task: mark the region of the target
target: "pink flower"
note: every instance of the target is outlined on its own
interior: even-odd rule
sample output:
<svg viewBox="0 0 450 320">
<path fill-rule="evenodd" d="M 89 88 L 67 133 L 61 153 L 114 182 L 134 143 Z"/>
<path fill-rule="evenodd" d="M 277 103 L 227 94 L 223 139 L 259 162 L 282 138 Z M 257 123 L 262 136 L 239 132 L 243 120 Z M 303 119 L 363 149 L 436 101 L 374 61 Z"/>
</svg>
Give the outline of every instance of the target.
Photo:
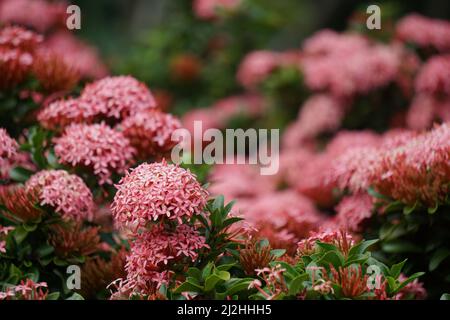
<svg viewBox="0 0 450 320">
<path fill-rule="evenodd" d="M 193 11 L 197 17 L 203 20 L 211 20 L 217 18 L 217 11 L 220 9 L 232 10 L 236 8 L 240 4 L 241 0 L 193 0 Z"/>
<path fill-rule="evenodd" d="M 237 80 L 240 84 L 246 88 L 251 89 L 256 87 L 260 83 L 265 80 L 270 73 L 280 65 L 280 61 L 279 54 L 274 52 L 268 51 L 255 51 L 250 53 L 245 56 L 238 69 L 237 76 Z"/>
<path fill-rule="evenodd" d="M 154 287 L 159 288 L 160 285 L 168 282 L 168 274 L 170 267 L 177 263 L 185 264 L 190 262 L 194 262 L 198 257 L 199 250 L 209 248 L 204 239 L 193 227 L 186 225 L 178 225 L 174 231 L 165 230 L 162 225 L 156 225 L 151 230 L 138 235 L 132 243 L 126 265 L 127 277 L 126 281 L 128 287 L 133 291 L 142 294 L 149 294 L 148 288 Z"/>
<path fill-rule="evenodd" d="M 442 52 L 450 51 L 450 24 L 448 21 L 428 18 L 417 14 L 410 14 L 399 21 L 396 26 L 396 37 L 405 42 L 411 42 L 425 48 L 429 47 L 433 47 Z"/>
<path fill-rule="evenodd" d="M 51 130 L 60 129 L 74 123 L 89 123 L 93 121 L 95 117 L 99 115 L 102 111 L 97 104 L 91 104 L 79 99 L 73 99 L 71 98 L 66 100 L 58 100 L 51 103 L 40 111 L 38 115 L 38 120 L 43 127 Z"/>
<path fill-rule="evenodd" d="M 102 109 L 106 117 L 118 119 L 125 118 L 138 112 L 156 108 L 156 104 L 152 94 L 146 86 L 142 83 L 130 76 L 117 76 L 115 77 L 107 77 L 87 85 L 82 91 L 80 99 L 91 104 L 97 104 L 97 107 Z"/>
<path fill-rule="evenodd" d="M 151 221 L 159 221 L 164 219 L 175 220 L 182 224 L 182 218 L 189 218 L 196 214 L 200 214 L 206 204 L 208 193 L 205 189 L 203 189 L 193 174 L 175 165 L 168 164 L 164 161 L 160 163 L 142 164 L 128 173 L 116 186 L 118 190 L 116 194 L 111 208 L 116 222 L 121 226 L 129 226 L 136 230 L 141 227 L 144 228 Z"/>
<path fill-rule="evenodd" d="M 44 170 L 35 174 L 27 181 L 25 185 L 27 192 L 38 192 L 40 200 L 40 204 L 44 206 L 46 205 L 51 207 L 64 218 L 76 220 L 92 220 L 95 206 L 91 192 L 80 177 L 70 174 L 66 171 L 62 170 Z"/>
<path fill-rule="evenodd" d="M 297 139 L 299 145 L 304 140 L 313 138 L 322 133 L 328 132 L 332 132 L 339 128 L 344 114 L 344 109 L 340 102 L 331 96 L 324 94 L 317 94 L 306 100 L 300 110 L 297 121 L 295 122 Z"/>
<path fill-rule="evenodd" d="M 23 51 L 32 53 L 42 41 L 43 37 L 33 32 L 17 26 L 10 26 L 4 28 L 0 30 L 0 47 L 11 49 L 18 49 Z"/>
<path fill-rule="evenodd" d="M 313 231 L 311 232 L 308 238 L 301 240 L 298 244 L 297 253 L 299 256 L 312 254 L 315 250 L 317 241 L 332 244 L 336 246 L 345 254 L 347 254 L 350 248 L 355 244 L 355 240 L 353 239 L 352 235 L 344 231 L 337 230 L 333 229 L 323 229 L 325 230 Z"/>
<path fill-rule="evenodd" d="M 140 112 L 127 118 L 120 123 L 118 127 L 120 131 L 122 131 L 125 137 L 129 139 L 132 146 L 136 148 L 141 158 L 146 158 L 158 155 L 162 155 L 170 151 L 177 141 L 172 141 L 171 137 L 173 132 L 181 127 L 181 124 L 179 120 L 173 116 L 157 110 Z"/>
<path fill-rule="evenodd" d="M 307 55 L 326 55 L 338 52 L 343 55 L 351 54 L 356 51 L 364 49 L 369 45 L 368 39 L 357 33 L 352 33 L 340 34 L 332 30 L 326 29 L 317 32 L 312 36 L 304 41 L 303 50 Z"/>
<path fill-rule="evenodd" d="M 107 68 L 102 61 L 96 49 L 85 43 L 80 40 L 71 33 L 67 31 L 59 31 L 48 37 L 43 45 L 49 50 L 57 54 L 71 67 L 78 71 L 82 78 L 97 79 L 107 76 L 108 72 Z"/>
<path fill-rule="evenodd" d="M 0 79 L 0 89 L 8 89 L 17 85 L 23 81 L 29 72 L 33 62 L 33 58 L 32 55 L 26 52 L 23 52 L 17 49 L 5 49 L 0 47 L 0 74 L 2 75 Z"/>
<path fill-rule="evenodd" d="M 217 165 L 213 168 L 210 176 L 210 180 L 212 183 L 209 189 L 212 194 L 219 195 L 224 195 L 225 199 L 228 201 L 252 198 L 269 193 L 275 190 L 276 187 L 275 182 L 277 182 L 270 177 L 260 175 L 258 166 L 254 165 L 236 164 L 227 164 Z"/>
<path fill-rule="evenodd" d="M 40 32 L 44 32 L 55 26 L 63 25 L 66 14 L 66 9 L 68 5 L 65 1 L 53 2 L 42 0 L 4 0 L 0 2 L 0 21 L 7 23 L 13 23 L 23 25 L 34 28 Z"/>
<path fill-rule="evenodd" d="M 431 95 L 435 95 L 439 97 L 445 97 L 450 100 L 450 54 L 447 55 L 434 56 L 427 61 L 422 67 L 419 72 L 416 79 L 415 86 L 417 92 Z"/>
<path fill-rule="evenodd" d="M 327 90 L 334 95 L 341 97 L 348 97 L 357 94 L 365 94 L 372 90 L 382 87 L 395 80 L 398 74 L 401 62 L 401 52 L 394 46 L 388 46 L 376 44 L 372 44 L 359 36 L 355 36 L 347 34 L 340 35 L 332 31 L 326 31 L 314 36 L 310 39 L 306 41 L 305 50 L 308 54 L 302 59 L 301 64 L 305 78 L 305 82 L 308 87 L 313 90 Z"/>
<path fill-rule="evenodd" d="M 367 194 L 354 194 L 356 195 L 347 196 L 343 198 L 336 208 L 337 215 L 336 220 L 338 226 L 347 229 L 352 232 L 358 232 L 362 231 L 363 224 L 372 216 L 373 205 L 374 203 L 372 197 Z"/>
<path fill-rule="evenodd" d="M 291 190 L 274 192 L 269 194 L 263 195 L 252 201 L 244 211 L 244 216 L 247 221 L 255 226 L 258 231 L 257 234 L 262 238 L 270 238 L 272 245 L 283 243 L 283 249 L 293 244 L 301 238 L 305 237 L 309 232 L 317 227 L 322 220 L 322 218 L 315 208 L 313 203 L 308 198 Z M 285 244 L 287 234 L 291 235 Z"/>
<path fill-rule="evenodd" d="M 128 139 L 124 137 L 122 133 L 114 130 L 105 124 L 101 123 L 92 125 L 78 124 L 73 124 L 66 128 L 62 136 L 54 139 L 55 145 L 55 153 L 60 163 L 75 166 L 83 166 L 92 169 L 95 175 L 99 177 L 99 184 L 112 183 L 111 177 L 114 172 L 123 173 L 128 169 L 133 157 L 135 150 L 131 147 Z"/>
<path fill-rule="evenodd" d="M 26 279 L 26 281 L 21 281 L 19 285 L 15 286 L 9 287 L 6 292 L 0 292 L 0 300 L 6 300 L 10 299 L 21 300 L 46 300 L 48 294 L 47 290 L 43 290 L 47 288 L 47 283 L 43 282 L 37 283 L 30 279 Z"/>
<path fill-rule="evenodd" d="M 7 159 L 9 159 L 16 155 L 18 147 L 19 147 L 17 142 L 9 136 L 6 130 L 2 128 L 0 128 L 0 160 Z"/>
<path fill-rule="evenodd" d="M 427 206 L 433 207 L 438 203 L 445 201 L 445 197 L 449 191 L 448 178 L 450 175 L 450 127 L 448 123 L 444 123 L 429 132 L 422 134 L 395 148 L 388 148 L 381 153 L 381 159 L 375 168 L 375 173 L 372 183 L 379 192 L 401 201 L 406 204 L 413 205 L 418 201 Z"/>
<path fill-rule="evenodd" d="M 396 300 L 408 300 L 406 299 L 415 300 L 422 300 L 426 299 L 427 295 L 427 291 L 424 287 L 423 283 L 419 282 L 417 278 L 415 280 L 409 283 L 404 287 L 395 295 L 393 299 Z M 398 279 L 400 283 L 405 281 L 407 278 L 405 275 L 401 274 L 400 275 Z"/>
</svg>

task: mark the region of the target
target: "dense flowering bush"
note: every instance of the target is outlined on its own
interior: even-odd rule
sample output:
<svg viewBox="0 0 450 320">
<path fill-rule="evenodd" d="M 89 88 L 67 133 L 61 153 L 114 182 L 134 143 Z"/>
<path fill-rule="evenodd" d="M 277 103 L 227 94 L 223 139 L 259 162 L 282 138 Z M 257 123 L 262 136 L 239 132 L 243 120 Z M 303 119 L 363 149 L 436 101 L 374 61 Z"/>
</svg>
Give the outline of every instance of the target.
<svg viewBox="0 0 450 320">
<path fill-rule="evenodd" d="M 281 8 L 255 0 L 178 0 L 169 19 L 150 33 L 145 46 L 134 49 L 131 57 L 112 66 L 113 71 L 123 75 L 110 76 L 97 51 L 64 29 L 65 2 L 37 0 L 0 0 L 0 300 L 100 299 L 179 300 L 203 299 L 300 300 L 310 299 L 327 300 L 341 299 L 394 300 L 438 298 L 448 290 L 450 259 L 449 215 L 450 159 L 450 23 L 413 14 L 399 19 L 382 38 L 350 28 L 344 31 L 318 30 L 296 47 L 277 51 L 269 48 L 271 37 L 292 19 L 292 7 Z M 200 120 L 203 128 L 282 128 L 279 172 L 271 176 L 260 175 L 260 164 L 174 165 L 169 156 L 176 143 L 171 134 L 182 127 L 194 132 L 194 121 Z M 70 267 L 79 267 L 81 287 L 70 289 Z M 249 154 L 232 154 L 236 159 L 245 160 Z M 32 6 L 33 12 L 22 8 Z"/>
</svg>

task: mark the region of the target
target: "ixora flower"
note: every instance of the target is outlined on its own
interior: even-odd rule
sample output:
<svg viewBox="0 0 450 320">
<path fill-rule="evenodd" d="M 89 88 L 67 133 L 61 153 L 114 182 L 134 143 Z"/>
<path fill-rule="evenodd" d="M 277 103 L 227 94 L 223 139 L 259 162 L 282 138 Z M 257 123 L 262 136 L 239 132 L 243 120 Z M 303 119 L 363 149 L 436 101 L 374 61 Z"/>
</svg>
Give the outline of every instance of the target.
<svg viewBox="0 0 450 320">
<path fill-rule="evenodd" d="M 450 24 L 448 21 L 436 19 L 432 19 L 416 14 L 412 14 L 405 17 L 398 22 L 396 26 L 396 37 L 405 42 L 411 42 L 423 47 L 433 47 L 442 52 L 448 52 L 450 49 Z"/>
<path fill-rule="evenodd" d="M 62 136 L 55 139 L 55 153 L 60 163 L 67 164 L 74 166 L 80 166 L 92 169 L 95 175 L 99 176 L 99 184 L 112 183 L 111 176 L 113 172 L 123 173 L 127 170 L 135 152 L 134 148 L 130 146 L 129 140 L 124 137 L 122 133 L 115 130 L 103 123 L 90 125 L 82 124 L 73 124 L 66 128 Z"/>
<path fill-rule="evenodd" d="M 11 158 L 17 153 L 18 145 L 16 141 L 9 136 L 5 129 L 1 128 L 0 129 L 0 162 L 2 158 L 3 159 L 7 159 Z"/>
<path fill-rule="evenodd" d="M 0 47 L 0 73 L 2 76 L 0 79 L 0 90 L 10 88 L 15 86 L 24 80 L 32 65 L 33 61 L 32 55 L 26 52 L 23 52 L 17 49 L 4 49 Z"/>
<path fill-rule="evenodd" d="M 42 42 L 43 38 L 42 36 L 18 26 L 10 26 L 4 28 L 0 30 L 0 47 L 11 49 L 18 49 L 27 52 L 34 52 L 38 45 Z"/>
<path fill-rule="evenodd" d="M 240 84 L 246 88 L 253 88 L 263 81 L 275 69 L 280 66 L 280 56 L 278 53 L 269 51 L 255 51 L 248 54 L 241 63 L 238 70 L 237 75 L 237 79 Z"/>
<path fill-rule="evenodd" d="M 361 232 L 364 223 L 371 217 L 373 208 L 374 200 L 370 195 L 366 194 L 355 194 L 343 198 L 336 208 L 337 215 L 336 220 L 337 225 L 343 228 L 345 228 L 353 232 Z"/>
<path fill-rule="evenodd" d="M 450 54 L 445 55 L 441 55 L 435 56 L 429 59 L 422 67 L 419 72 L 416 79 L 415 86 L 417 91 L 424 94 L 435 95 L 438 97 L 444 97 L 450 100 Z"/>
<path fill-rule="evenodd" d="M 69 31 L 60 31 L 53 34 L 47 38 L 44 44 L 46 48 L 65 58 L 65 61 L 78 71 L 82 78 L 93 79 L 98 79 L 107 76 L 108 72 L 107 68 L 102 61 L 96 49 L 78 39 L 74 34 Z"/>
<path fill-rule="evenodd" d="M 119 130 L 123 132 L 124 136 L 129 139 L 132 146 L 136 148 L 140 157 L 145 158 L 158 155 L 162 155 L 171 150 L 177 142 L 171 139 L 172 133 L 177 129 L 181 128 L 181 124 L 179 120 L 173 116 L 157 110 L 140 112 L 125 119 L 119 126 Z"/>
<path fill-rule="evenodd" d="M 43 282 L 37 283 L 30 279 L 26 279 L 21 281 L 19 285 L 10 287 L 7 288 L 5 292 L 0 292 L 0 300 L 45 300 L 47 297 L 47 283 Z"/>
<path fill-rule="evenodd" d="M 181 224 L 183 218 L 189 218 L 194 215 L 201 213 L 207 201 L 208 193 L 200 184 L 192 173 L 175 165 L 167 164 L 164 160 L 160 163 L 142 164 L 128 173 L 116 186 L 118 189 L 113 201 L 112 208 L 113 215 L 117 223 L 122 226 L 129 226 L 134 228 L 145 227 L 148 222 L 166 219 L 173 220 L 178 220 Z"/>
<path fill-rule="evenodd" d="M 119 119 L 124 118 L 137 113 L 137 112 L 156 108 L 156 103 L 152 94 L 148 88 L 142 83 L 130 76 L 118 76 L 114 77 L 107 77 L 87 85 L 83 90 L 81 94 L 80 99 L 89 103 L 94 104 L 101 108 L 106 117 Z"/>
<path fill-rule="evenodd" d="M 46 205 L 52 207 L 57 213 L 61 214 L 63 218 L 77 220 L 92 220 L 95 206 L 91 192 L 80 177 L 70 174 L 63 170 L 44 170 L 35 174 L 26 182 L 25 187 L 28 192 L 38 192 L 41 205 Z"/>
<path fill-rule="evenodd" d="M 50 50 L 41 49 L 36 52 L 35 59 L 32 70 L 34 74 L 39 81 L 40 85 L 48 92 L 68 91 L 76 85 L 80 77 L 79 71 L 67 61 L 65 57 Z"/>
<path fill-rule="evenodd" d="M 39 123 L 45 128 L 51 130 L 60 129 L 75 123 L 91 123 L 101 110 L 94 104 L 90 104 L 79 99 L 70 98 L 65 100 L 58 100 L 51 103 L 40 111 L 38 115 Z"/>
<path fill-rule="evenodd" d="M 433 207 L 444 201 L 449 191 L 448 178 L 450 174 L 450 125 L 445 123 L 426 133 L 425 133 L 394 149 L 388 149 L 382 152 L 382 158 L 375 169 L 378 174 L 375 175 L 372 183 L 379 192 L 409 205 L 413 205 L 418 201 L 428 206 Z"/>
</svg>

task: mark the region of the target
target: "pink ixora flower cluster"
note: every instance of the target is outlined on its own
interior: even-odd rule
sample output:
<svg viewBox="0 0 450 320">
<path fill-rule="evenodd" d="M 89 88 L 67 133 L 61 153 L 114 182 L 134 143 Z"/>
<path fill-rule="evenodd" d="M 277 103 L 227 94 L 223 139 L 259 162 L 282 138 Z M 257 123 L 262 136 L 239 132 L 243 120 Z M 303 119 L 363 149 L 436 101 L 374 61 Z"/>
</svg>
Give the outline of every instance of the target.
<svg viewBox="0 0 450 320">
<path fill-rule="evenodd" d="M 430 127 L 434 120 L 450 121 L 450 54 L 444 55 L 437 55 L 430 58 L 420 69 L 415 82 L 416 95 L 408 112 L 407 119 L 407 123 L 411 128 L 419 130 L 425 129 Z"/>
<path fill-rule="evenodd" d="M 0 254 L 2 253 L 6 253 L 6 242 L 4 239 L 8 234 L 10 231 L 14 230 L 14 227 L 7 227 L 0 225 Z"/>
<path fill-rule="evenodd" d="M 348 188 L 354 192 L 367 189 L 371 185 L 380 193 L 413 206 L 418 202 L 431 208 L 444 201 L 449 190 L 448 179 L 450 175 L 450 128 L 447 122 L 430 131 L 419 135 L 412 133 L 399 133 L 395 136 L 386 134 L 379 145 L 364 149 L 358 148 L 349 150 L 334 162 L 334 175 L 341 188 Z"/>
<path fill-rule="evenodd" d="M 47 289 L 47 283 L 43 282 L 37 283 L 30 279 L 26 279 L 21 281 L 19 285 L 9 287 L 3 292 L 0 291 L 0 300 L 46 300 L 48 294 Z"/>
<path fill-rule="evenodd" d="M 43 0 L 4 0 L 0 2 L 0 21 L 7 23 L 12 23 L 30 27 L 40 32 L 45 32 L 55 27 L 64 26 L 64 19 L 66 15 L 66 9 L 68 5 L 65 1 L 58 1 L 58 2 Z"/>
<path fill-rule="evenodd" d="M 34 57 L 34 53 L 38 45 L 43 39 L 35 33 L 19 27 L 6 27 L 0 30 L 0 74 L 2 75 L 0 79 L 0 89 L 7 89 L 16 85 L 23 81 L 33 65 Z"/>
<path fill-rule="evenodd" d="M 171 274 L 171 266 L 179 262 L 194 261 L 198 258 L 198 250 L 208 248 L 204 237 L 200 236 L 195 227 L 189 224 L 189 219 L 194 215 L 201 214 L 206 204 L 208 193 L 200 185 L 191 173 L 177 166 L 168 164 L 164 161 L 160 163 L 143 164 L 130 172 L 119 182 L 111 209 L 116 222 L 119 226 L 132 228 L 132 242 L 126 265 L 127 276 L 126 280 L 120 283 L 115 296 L 131 295 L 135 294 L 144 295 L 151 295 L 161 284 L 169 282 Z M 172 221 L 178 222 L 175 226 Z"/>
<path fill-rule="evenodd" d="M 172 133 L 181 127 L 181 123 L 177 118 L 170 114 L 165 113 L 158 110 L 152 110 L 148 111 L 141 111 L 125 119 L 119 124 L 118 128 L 136 149 L 140 158 L 148 158 L 157 155 L 163 155 L 171 150 L 177 142 L 172 140 Z"/>
<path fill-rule="evenodd" d="M 450 22 L 443 20 L 427 18 L 418 14 L 412 14 L 405 17 L 398 22 L 395 30 L 397 38 L 405 42 L 413 43 L 423 48 L 434 48 L 441 52 L 450 52 Z"/>
<path fill-rule="evenodd" d="M 371 43 L 368 39 L 360 35 L 348 34 L 340 34 L 330 30 L 323 30 L 314 35 L 305 42 L 303 49 L 305 54 L 301 61 L 301 66 L 307 87 L 315 91 L 326 90 L 338 97 L 351 97 L 357 94 L 365 94 L 375 89 L 385 86 L 396 79 L 401 63 L 401 52 L 392 46 Z"/>
<path fill-rule="evenodd" d="M 83 90 L 79 98 L 73 99 L 56 101 L 42 110 L 38 116 L 40 123 L 45 127 L 50 129 L 59 128 L 70 123 L 77 122 L 84 122 L 88 123 L 98 120 L 113 120 L 117 121 L 142 111 L 152 110 L 156 108 L 156 104 L 153 96 L 148 88 L 142 83 L 130 76 L 118 76 L 114 77 L 107 77 L 87 85 Z"/>
<path fill-rule="evenodd" d="M 300 59 L 300 55 L 292 52 L 278 52 L 263 50 L 251 52 L 244 57 L 238 69 L 236 77 L 239 84 L 240 84 L 247 89 L 254 89 L 270 75 L 275 70 L 280 67 L 292 65 L 292 66 L 296 67 Z"/>
<path fill-rule="evenodd" d="M 51 207 L 64 218 L 78 221 L 87 220 L 92 220 L 94 212 L 95 206 L 92 194 L 81 178 L 66 171 L 62 170 L 44 170 L 35 174 L 26 182 L 25 187 L 27 192 L 37 192 L 40 200 L 40 205 Z"/>
<path fill-rule="evenodd" d="M 131 171 L 116 185 L 117 190 L 112 207 L 113 216 L 118 225 L 137 229 L 140 228 L 145 228 L 148 223 L 154 221 L 167 220 L 175 220 L 182 224 L 184 218 L 190 219 L 193 215 L 201 213 L 206 204 L 208 193 L 205 189 L 203 189 L 193 174 L 186 170 L 175 165 L 167 164 L 164 160 L 160 163 L 156 162 L 151 164 L 144 163 Z"/>
<path fill-rule="evenodd" d="M 135 149 L 131 147 L 128 139 L 124 137 L 122 133 L 115 130 L 102 123 L 89 125 L 83 124 L 73 124 L 66 128 L 62 136 L 54 139 L 55 145 L 55 153 L 60 163 L 74 166 L 89 168 L 99 177 L 99 184 L 112 183 L 111 177 L 113 172 L 124 173 L 129 167 L 135 153 Z"/>
</svg>

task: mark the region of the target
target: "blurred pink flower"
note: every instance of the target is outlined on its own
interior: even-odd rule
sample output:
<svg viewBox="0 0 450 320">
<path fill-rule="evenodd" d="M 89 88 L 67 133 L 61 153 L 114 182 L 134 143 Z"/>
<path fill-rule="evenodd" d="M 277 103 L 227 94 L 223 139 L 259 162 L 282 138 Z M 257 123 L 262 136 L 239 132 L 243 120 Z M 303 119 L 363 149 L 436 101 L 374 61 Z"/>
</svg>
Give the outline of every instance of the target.
<svg viewBox="0 0 450 320">
<path fill-rule="evenodd" d="M 95 206 L 93 199 L 92 193 L 80 177 L 70 174 L 66 171 L 62 170 L 43 170 L 33 175 L 26 183 L 26 191 L 37 191 L 42 205 L 47 205 L 53 208 L 57 213 L 61 214 L 63 218 L 77 220 L 92 220 Z"/>
<path fill-rule="evenodd" d="M 35 51 L 35 50 L 42 41 L 43 37 L 32 31 L 27 30 L 21 27 L 15 26 L 8 26 L 0 30 L 0 47 L 4 48 L 13 49 L 18 49 L 22 51 L 31 53 Z"/>
<path fill-rule="evenodd" d="M 237 81 L 243 86 L 248 89 L 253 89 L 260 83 L 275 69 L 280 66 L 280 56 L 278 53 L 270 51 L 262 51 L 255 51 L 250 53 L 245 56 L 238 69 L 237 76 Z"/>
<path fill-rule="evenodd" d="M 335 218 L 337 226 L 343 228 L 352 232 L 361 232 L 365 222 L 372 216 L 373 205 L 374 203 L 373 198 L 369 195 L 364 193 L 362 194 L 357 194 L 344 197 L 339 204 L 335 207 L 337 214 Z"/>
<path fill-rule="evenodd" d="M 450 54 L 446 55 L 434 56 L 427 61 L 422 67 L 419 72 L 416 79 L 415 86 L 417 92 L 426 94 L 433 95 L 440 97 L 440 98 L 445 97 L 450 100 Z M 449 35 L 450 38 L 450 32 Z"/>
<path fill-rule="evenodd" d="M 0 3 L 0 21 L 6 23 L 13 23 L 30 27 L 40 32 L 45 32 L 56 27 L 63 26 L 66 15 L 66 9 L 69 4 L 65 1 L 58 1 L 58 2 L 42 0 L 2 0 Z"/>
<path fill-rule="evenodd" d="M 146 227 L 150 221 L 160 221 L 164 219 L 175 220 L 182 224 L 183 218 L 189 218 L 196 214 L 200 214 L 206 204 L 208 192 L 201 187 L 195 176 L 188 171 L 175 165 L 168 164 L 164 161 L 160 163 L 156 162 L 151 164 L 144 163 L 131 171 L 116 185 L 117 191 L 111 209 L 116 222 L 120 226 L 129 227 L 135 230 Z"/>
<path fill-rule="evenodd" d="M 0 159 L 8 159 L 13 157 L 17 152 L 17 150 L 19 146 L 17 142 L 9 136 L 9 135 L 5 129 L 1 128 L 0 129 Z"/>
<path fill-rule="evenodd" d="M 421 47 L 427 48 L 428 47 L 433 47 L 442 52 L 446 52 L 450 50 L 450 22 L 443 20 L 427 18 L 418 14 L 410 14 L 402 19 L 397 23 L 395 32 L 397 38 L 403 41 L 414 43 Z"/>
<path fill-rule="evenodd" d="M 399 71 L 402 56 L 395 46 L 372 44 L 359 36 L 348 34 L 338 34 L 332 31 L 325 31 L 315 35 L 306 41 L 305 50 L 306 54 L 301 62 L 306 84 L 311 90 L 326 90 L 339 97 L 348 97 L 357 94 L 365 94 L 370 91 L 386 85 L 395 80 Z"/>
<path fill-rule="evenodd" d="M 78 166 L 92 169 L 94 174 L 98 176 L 100 184 L 112 184 L 111 176 L 114 172 L 119 173 L 124 173 L 129 167 L 133 159 L 135 152 L 135 148 L 131 147 L 128 139 L 124 137 L 122 133 L 115 130 L 103 123 L 90 125 L 84 124 L 73 124 L 65 128 L 64 132 L 62 136 L 54 139 L 55 145 L 54 150 L 59 162 L 73 166 Z"/>
<path fill-rule="evenodd" d="M 67 31 L 60 31 L 53 34 L 46 39 L 43 46 L 63 58 L 66 63 L 78 71 L 82 78 L 97 79 L 107 76 L 108 72 L 107 68 L 101 59 L 96 49 L 78 39 L 71 33 Z"/>
</svg>

